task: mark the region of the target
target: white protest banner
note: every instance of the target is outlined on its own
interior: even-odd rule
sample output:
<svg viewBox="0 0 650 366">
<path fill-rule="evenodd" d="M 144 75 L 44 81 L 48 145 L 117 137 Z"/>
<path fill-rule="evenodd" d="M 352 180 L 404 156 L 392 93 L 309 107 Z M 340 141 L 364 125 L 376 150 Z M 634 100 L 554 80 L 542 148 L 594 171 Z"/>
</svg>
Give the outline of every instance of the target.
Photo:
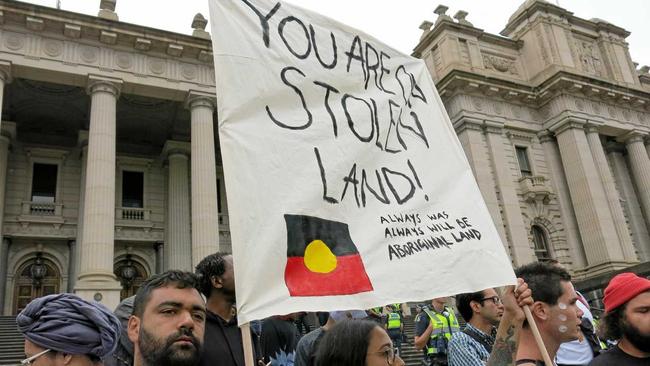
<svg viewBox="0 0 650 366">
<path fill-rule="evenodd" d="M 368 35 L 320 15 L 283 2 L 264 0 L 210 0 L 212 35 L 215 63 L 219 133 L 228 201 L 240 323 L 290 312 L 366 308 L 397 302 L 416 301 L 515 283 L 511 265 L 481 196 L 465 156 L 423 61 L 399 53 Z"/>
</svg>

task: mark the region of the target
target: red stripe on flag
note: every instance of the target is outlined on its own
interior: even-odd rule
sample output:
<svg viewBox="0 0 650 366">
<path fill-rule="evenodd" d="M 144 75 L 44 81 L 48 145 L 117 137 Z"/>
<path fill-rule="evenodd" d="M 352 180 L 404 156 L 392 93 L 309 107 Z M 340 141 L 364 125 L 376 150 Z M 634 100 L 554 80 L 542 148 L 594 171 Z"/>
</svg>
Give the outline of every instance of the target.
<svg viewBox="0 0 650 366">
<path fill-rule="evenodd" d="M 285 269 L 285 282 L 289 290 L 291 296 L 315 296 L 346 295 L 360 293 L 374 290 L 365 270 L 363 263 L 359 255 L 337 256 L 337 265 L 336 269 L 328 273 L 316 273 L 309 270 L 305 265 L 303 257 L 289 257 L 287 261 L 287 265 Z"/>
</svg>

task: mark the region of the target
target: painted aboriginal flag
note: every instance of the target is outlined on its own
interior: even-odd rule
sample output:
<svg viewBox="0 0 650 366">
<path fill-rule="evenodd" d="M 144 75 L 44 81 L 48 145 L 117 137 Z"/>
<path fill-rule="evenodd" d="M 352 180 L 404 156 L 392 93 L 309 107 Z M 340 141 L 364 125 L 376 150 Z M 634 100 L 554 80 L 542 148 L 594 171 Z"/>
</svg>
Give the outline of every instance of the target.
<svg viewBox="0 0 650 366">
<path fill-rule="evenodd" d="M 354 294 L 374 290 L 369 279 L 358 251 L 351 238 L 347 224 L 315 217 L 300 215 L 291 215 L 285 214 L 285 218 L 287 229 L 287 263 L 285 271 L 285 281 L 291 296 L 321 296 Z"/>
</svg>

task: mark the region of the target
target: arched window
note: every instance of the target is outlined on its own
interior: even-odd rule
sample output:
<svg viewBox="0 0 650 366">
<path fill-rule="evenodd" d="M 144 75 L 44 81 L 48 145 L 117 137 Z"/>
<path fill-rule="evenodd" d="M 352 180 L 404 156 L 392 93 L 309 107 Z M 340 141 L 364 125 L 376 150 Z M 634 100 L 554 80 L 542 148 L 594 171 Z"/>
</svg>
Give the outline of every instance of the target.
<svg viewBox="0 0 650 366">
<path fill-rule="evenodd" d="M 548 247 L 548 243 L 545 231 L 540 227 L 534 224 L 531 229 L 532 233 L 535 254 L 539 262 L 543 262 L 548 261 L 552 258 L 549 252 Z"/>
</svg>

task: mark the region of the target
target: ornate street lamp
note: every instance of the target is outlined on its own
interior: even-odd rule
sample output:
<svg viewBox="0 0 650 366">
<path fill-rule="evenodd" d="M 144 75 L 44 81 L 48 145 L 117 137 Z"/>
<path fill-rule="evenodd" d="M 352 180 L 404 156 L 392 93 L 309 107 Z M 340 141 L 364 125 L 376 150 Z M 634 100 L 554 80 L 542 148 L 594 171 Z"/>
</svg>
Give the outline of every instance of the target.
<svg viewBox="0 0 650 366">
<path fill-rule="evenodd" d="M 126 258 L 126 264 L 120 268 L 120 278 L 123 286 L 127 289 L 131 287 L 134 280 L 136 276 L 136 269 L 131 260 L 131 255 L 127 253 Z"/>
<path fill-rule="evenodd" d="M 41 286 L 43 280 L 47 274 L 47 268 L 45 264 L 43 264 L 42 257 L 42 253 L 38 252 L 36 255 L 35 263 L 31 266 L 30 271 L 31 278 L 34 286 L 39 287 Z"/>
</svg>

